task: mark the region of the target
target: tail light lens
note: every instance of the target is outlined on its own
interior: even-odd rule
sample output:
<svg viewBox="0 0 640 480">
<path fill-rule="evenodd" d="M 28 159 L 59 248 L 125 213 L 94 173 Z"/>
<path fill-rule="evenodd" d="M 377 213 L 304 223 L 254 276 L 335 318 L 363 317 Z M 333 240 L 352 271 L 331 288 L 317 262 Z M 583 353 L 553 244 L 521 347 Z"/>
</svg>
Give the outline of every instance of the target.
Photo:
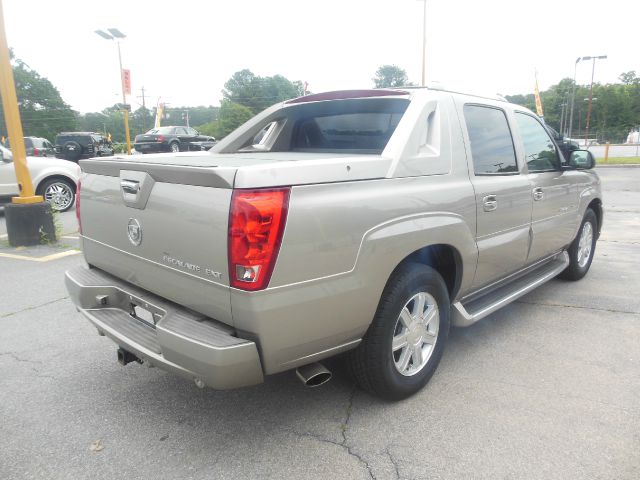
<svg viewBox="0 0 640 480">
<path fill-rule="evenodd" d="M 229 277 L 231 286 L 239 289 L 252 291 L 264 289 L 268 284 L 275 265 L 284 230 L 290 193 L 290 188 L 280 188 L 278 189 L 244 190 L 234 190 L 231 201 L 228 236 Z"/>
<path fill-rule="evenodd" d="M 36 147 L 34 147 L 33 152 L 33 156 L 39 156 L 40 154 L 40 152 L 38 148 Z"/>
<path fill-rule="evenodd" d="M 80 179 L 78 179 L 76 193 L 76 216 L 78 223 L 79 232 L 82 236 L 82 228 L 80 210 L 80 201 L 81 183 Z"/>
<path fill-rule="evenodd" d="M 158 135 L 157 139 L 155 140 L 158 142 L 163 142 L 165 139 L 164 135 Z"/>
</svg>

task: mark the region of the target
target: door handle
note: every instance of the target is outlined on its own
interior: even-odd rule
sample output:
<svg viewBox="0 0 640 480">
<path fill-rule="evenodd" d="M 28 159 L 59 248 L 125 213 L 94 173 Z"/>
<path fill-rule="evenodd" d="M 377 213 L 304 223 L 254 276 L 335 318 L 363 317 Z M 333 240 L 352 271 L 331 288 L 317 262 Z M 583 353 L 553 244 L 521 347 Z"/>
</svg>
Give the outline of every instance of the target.
<svg viewBox="0 0 640 480">
<path fill-rule="evenodd" d="M 532 190 L 532 192 L 534 201 L 538 201 L 543 200 L 544 196 L 543 190 L 542 187 L 537 187 Z"/>
<path fill-rule="evenodd" d="M 483 198 L 483 208 L 485 212 L 495 211 L 497 208 L 498 204 L 496 195 L 488 195 L 484 197 Z"/>
<path fill-rule="evenodd" d="M 121 187 L 124 192 L 132 194 L 137 194 L 140 189 L 140 185 L 139 182 L 130 180 L 121 180 Z"/>
</svg>

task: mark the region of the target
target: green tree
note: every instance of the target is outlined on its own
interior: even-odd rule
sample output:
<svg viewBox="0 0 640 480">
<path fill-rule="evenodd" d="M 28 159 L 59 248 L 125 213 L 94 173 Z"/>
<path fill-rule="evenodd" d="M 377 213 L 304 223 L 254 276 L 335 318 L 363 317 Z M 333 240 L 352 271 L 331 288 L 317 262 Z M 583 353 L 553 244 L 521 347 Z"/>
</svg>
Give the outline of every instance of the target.
<svg viewBox="0 0 640 480">
<path fill-rule="evenodd" d="M 619 79 L 623 84 L 628 85 L 636 85 L 640 83 L 640 78 L 636 76 L 636 72 L 632 70 L 632 71 L 622 73 L 619 77 Z"/>
<path fill-rule="evenodd" d="M 409 81 L 405 70 L 395 65 L 383 65 L 378 68 L 373 79 L 376 88 L 382 88 L 410 86 L 414 85 Z"/>
<path fill-rule="evenodd" d="M 254 113 L 247 107 L 223 98 L 219 112 L 219 117 L 216 121 L 201 125 L 198 128 L 201 133 L 213 136 L 217 139 L 221 139 L 254 116 Z"/>
<path fill-rule="evenodd" d="M 60 131 L 77 129 L 77 115 L 62 98 L 58 90 L 47 78 L 43 77 L 21 60 L 13 57 L 11 52 L 13 71 L 24 135 L 42 137 L 53 140 Z M 3 112 L 0 110 L 0 131 L 4 136 L 7 132 Z"/>
<path fill-rule="evenodd" d="M 233 74 L 231 78 L 225 83 L 223 93 L 224 99 L 248 108 L 255 114 L 276 103 L 303 95 L 304 91 L 302 82 L 298 81 L 291 81 L 280 75 L 276 75 L 269 77 L 263 77 L 257 76 L 248 69 L 244 69 Z"/>
</svg>

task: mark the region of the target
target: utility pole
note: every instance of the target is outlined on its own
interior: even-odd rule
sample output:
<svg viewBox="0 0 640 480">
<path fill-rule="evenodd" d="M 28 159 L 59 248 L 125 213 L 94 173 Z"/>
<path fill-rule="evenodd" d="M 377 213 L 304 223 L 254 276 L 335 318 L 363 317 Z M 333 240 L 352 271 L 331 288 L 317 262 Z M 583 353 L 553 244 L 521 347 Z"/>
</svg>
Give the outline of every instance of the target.
<svg viewBox="0 0 640 480">
<path fill-rule="evenodd" d="M 147 113 L 145 99 L 145 88 L 143 85 L 141 88 L 141 96 L 137 96 L 137 98 L 142 98 L 142 106 L 144 111 L 143 120 L 143 129 L 146 133 L 147 129 L 146 124 L 147 117 Z"/>
</svg>

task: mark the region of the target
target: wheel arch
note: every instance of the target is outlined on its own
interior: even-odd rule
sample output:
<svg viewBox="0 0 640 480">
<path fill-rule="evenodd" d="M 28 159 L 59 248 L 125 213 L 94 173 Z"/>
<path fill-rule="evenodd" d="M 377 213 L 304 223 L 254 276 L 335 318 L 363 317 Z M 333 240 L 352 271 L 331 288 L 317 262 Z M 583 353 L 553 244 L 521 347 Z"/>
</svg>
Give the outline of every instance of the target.
<svg viewBox="0 0 640 480">
<path fill-rule="evenodd" d="M 61 174 L 51 174 L 53 175 L 48 175 L 44 177 L 38 181 L 37 185 L 34 185 L 36 194 L 41 196 L 44 192 L 42 190 L 44 186 L 48 181 L 57 179 L 62 180 L 68 181 L 71 185 L 74 195 L 77 191 L 77 184 L 75 180 L 68 176 Z"/>
<path fill-rule="evenodd" d="M 598 222 L 597 229 L 597 238 L 599 238 L 601 231 L 603 220 L 603 213 L 602 202 L 600 198 L 595 198 L 588 204 L 587 209 L 593 210 L 596 215 L 597 221 Z"/>
<path fill-rule="evenodd" d="M 391 275 L 408 262 L 417 263 L 431 267 L 439 273 L 445 282 L 450 298 L 453 299 L 457 296 L 461 286 L 463 270 L 463 263 L 461 254 L 454 246 L 447 244 L 435 244 L 425 246 L 407 255 L 394 269 Z"/>
</svg>

